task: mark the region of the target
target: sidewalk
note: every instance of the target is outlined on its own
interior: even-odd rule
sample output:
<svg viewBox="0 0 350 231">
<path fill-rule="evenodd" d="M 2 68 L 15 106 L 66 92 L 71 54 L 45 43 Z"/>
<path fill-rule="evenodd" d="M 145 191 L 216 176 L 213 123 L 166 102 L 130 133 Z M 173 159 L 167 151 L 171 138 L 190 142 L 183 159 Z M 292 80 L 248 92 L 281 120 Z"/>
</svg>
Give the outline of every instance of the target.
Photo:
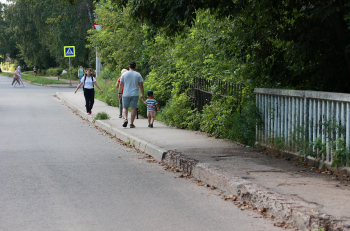
<svg viewBox="0 0 350 231">
<path fill-rule="evenodd" d="M 288 222 L 301 230 L 316 230 L 320 226 L 328 225 L 330 230 L 347 230 L 350 226 L 350 182 L 335 180 L 335 176 L 315 172 L 315 169 L 305 168 L 283 158 L 275 158 L 258 152 L 251 148 L 225 140 L 213 138 L 199 132 L 178 129 L 169 127 L 155 120 L 154 128 L 148 128 L 147 118 L 135 120 L 136 129 L 122 128 L 123 119 L 118 118 L 119 112 L 118 108 L 112 107 L 96 99 L 91 116 L 86 115 L 83 94 L 81 90 L 76 94 L 68 92 L 64 93 L 57 92 L 56 96 L 86 119 L 92 120 L 98 112 L 105 112 L 111 116 L 111 120 L 96 121 L 95 124 L 125 142 L 129 142 L 139 149 L 151 155 L 159 161 L 164 161 L 192 174 L 194 178 L 225 191 L 229 195 L 238 195 L 240 200 L 249 203 L 258 208 L 265 208 L 269 215 Z"/>
</svg>

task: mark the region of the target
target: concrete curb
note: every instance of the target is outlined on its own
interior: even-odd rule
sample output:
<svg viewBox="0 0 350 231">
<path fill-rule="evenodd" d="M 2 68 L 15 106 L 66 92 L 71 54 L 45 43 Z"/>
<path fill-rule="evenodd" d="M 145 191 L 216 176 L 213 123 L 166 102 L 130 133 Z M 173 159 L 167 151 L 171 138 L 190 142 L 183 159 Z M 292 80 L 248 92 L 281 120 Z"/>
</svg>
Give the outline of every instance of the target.
<svg viewBox="0 0 350 231">
<path fill-rule="evenodd" d="M 117 128 L 114 128 L 110 125 L 106 123 L 102 120 L 96 120 L 95 123 L 97 126 L 115 136 L 119 139 L 140 150 L 152 156 L 153 157 L 158 161 L 162 161 L 165 156 L 167 152 L 167 150 L 160 148 L 153 144 L 143 140 L 131 135 L 129 135 L 125 133 L 121 130 Z"/>
<path fill-rule="evenodd" d="M 239 177 L 235 177 L 230 175 L 225 172 L 207 164 L 200 163 L 195 166 L 192 174 L 195 178 L 212 185 L 214 185 L 230 194 L 239 196 L 241 201 L 244 201 L 251 204 L 255 207 L 260 208 L 264 208 L 272 215 L 282 220 L 287 221 L 295 227 L 303 230 L 316 229 L 321 226 L 323 227 L 330 222 L 330 217 L 325 214 L 321 214 L 316 211 L 313 211 L 312 206 L 305 202 L 291 198 L 287 198 L 280 194 L 271 191 L 259 185 L 250 182 Z"/>
<path fill-rule="evenodd" d="M 271 191 L 261 186 L 241 178 L 228 173 L 222 170 L 205 163 L 200 163 L 196 160 L 190 159 L 183 155 L 170 150 L 168 151 L 148 142 L 127 134 L 121 130 L 112 126 L 101 120 L 96 120 L 95 125 L 115 136 L 119 139 L 152 156 L 158 161 L 163 161 L 168 164 L 176 167 L 191 175 L 198 180 L 199 180 L 226 192 L 226 193 L 239 196 L 240 200 L 249 203 L 258 208 L 265 208 L 269 213 L 277 218 L 288 222 L 295 227 L 301 230 L 316 230 L 320 227 L 326 227 L 326 230 L 349 230 L 343 227 L 343 222 L 334 220 L 331 216 L 320 213 L 315 209 L 315 205 L 301 200 L 296 197 L 282 195 Z M 92 122 L 93 118 L 82 111 L 76 106 L 70 102 L 57 91 L 56 96 L 65 104 L 75 110 L 82 117 Z"/>
<path fill-rule="evenodd" d="M 76 86 L 72 86 L 68 85 L 67 87 L 67 84 L 61 84 L 64 86 L 59 86 L 57 85 L 53 86 L 40 84 L 34 83 L 30 81 L 22 79 L 22 81 L 23 81 L 36 86 L 46 87 L 55 88 L 76 88 Z"/>
<path fill-rule="evenodd" d="M 119 139 L 146 153 L 150 155 L 156 159 L 158 161 L 162 161 L 165 156 L 167 152 L 167 150 L 161 148 L 153 144 L 128 134 L 124 132 L 120 129 L 113 127 L 102 120 L 96 120 L 95 125 L 115 136 Z M 63 96 L 58 92 L 56 92 L 56 96 L 65 104 L 75 110 L 76 110 L 79 115 L 93 123 L 93 118 L 90 116 L 86 114 L 86 112 L 81 110 L 75 105 L 70 102 Z"/>
<path fill-rule="evenodd" d="M 245 202 L 252 205 L 257 208 L 265 208 L 269 214 L 281 220 L 286 221 L 293 226 L 302 230 L 318 229 L 320 227 L 327 227 L 327 230 L 349 230 L 344 228 L 341 221 L 335 221 L 332 217 L 322 213 L 317 212 L 315 205 L 301 200 L 299 198 L 292 196 L 286 196 L 273 192 L 262 186 L 228 173 L 222 170 L 205 163 L 199 163 L 198 161 L 190 159 L 183 155 L 171 151 L 166 154 L 164 161 L 165 162 L 170 165 L 175 166 L 180 169 L 191 174 L 195 179 L 199 180 L 226 192 L 228 194 L 239 196 L 241 202 Z"/>
<path fill-rule="evenodd" d="M 77 114 L 78 114 L 85 119 L 90 120 L 88 121 L 93 122 L 93 118 L 91 116 L 87 115 L 85 111 L 80 110 L 79 107 L 78 107 L 72 103 L 63 96 L 58 92 L 56 92 L 56 96 L 65 104 L 70 107 L 74 110 L 76 110 Z"/>
</svg>

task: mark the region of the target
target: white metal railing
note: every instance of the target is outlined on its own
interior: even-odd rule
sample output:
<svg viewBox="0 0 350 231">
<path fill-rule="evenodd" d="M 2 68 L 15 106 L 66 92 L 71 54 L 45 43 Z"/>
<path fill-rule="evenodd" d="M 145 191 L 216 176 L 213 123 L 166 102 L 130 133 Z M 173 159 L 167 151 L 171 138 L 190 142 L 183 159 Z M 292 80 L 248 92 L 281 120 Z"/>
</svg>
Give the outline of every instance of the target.
<svg viewBox="0 0 350 231">
<path fill-rule="evenodd" d="M 327 143 L 340 137 L 344 139 L 347 148 L 349 148 L 350 142 L 350 112 L 350 94 L 325 92 L 276 89 L 257 88 L 253 91 L 256 93 L 256 104 L 262 114 L 264 125 L 262 129 L 257 129 L 257 141 L 263 143 L 268 143 L 269 139 L 278 137 L 283 138 L 286 145 L 295 151 L 299 148 L 292 144 L 294 143 L 290 136 L 297 127 L 301 127 L 305 132 L 305 139 L 312 142 L 320 137 L 322 141 Z M 334 121 L 339 127 L 344 126 L 345 132 L 341 133 L 336 131 L 330 135 L 326 133 L 325 124 L 328 121 Z M 318 157 L 329 162 L 333 162 L 332 149 L 327 145 L 326 153 Z"/>
</svg>

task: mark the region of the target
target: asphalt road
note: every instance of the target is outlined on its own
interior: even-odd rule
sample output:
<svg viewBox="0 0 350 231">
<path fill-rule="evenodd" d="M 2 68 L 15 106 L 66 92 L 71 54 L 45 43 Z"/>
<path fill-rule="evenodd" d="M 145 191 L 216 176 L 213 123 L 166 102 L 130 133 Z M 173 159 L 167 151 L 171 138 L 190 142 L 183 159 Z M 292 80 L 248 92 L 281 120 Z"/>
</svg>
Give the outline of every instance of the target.
<svg viewBox="0 0 350 231">
<path fill-rule="evenodd" d="M 0 230 L 63 230 L 85 231 L 126 230 L 255 230 L 279 230 L 270 219 L 257 218 L 260 214 L 248 210 L 242 211 L 230 202 L 225 201 L 218 195 L 218 191 L 199 186 L 190 180 L 175 178 L 176 174 L 164 170 L 164 167 L 156 163 L 148 163 L 143 154 L 125 146 L 93 127 L 91 123 L 84 121 L 54 97 L 56 91 L 74 91 L 72 88 L 63 89 L 39 87 L 27 84 L 25 88 L 10 88 L 12 78 L 0 76 Z"/>
</svg>

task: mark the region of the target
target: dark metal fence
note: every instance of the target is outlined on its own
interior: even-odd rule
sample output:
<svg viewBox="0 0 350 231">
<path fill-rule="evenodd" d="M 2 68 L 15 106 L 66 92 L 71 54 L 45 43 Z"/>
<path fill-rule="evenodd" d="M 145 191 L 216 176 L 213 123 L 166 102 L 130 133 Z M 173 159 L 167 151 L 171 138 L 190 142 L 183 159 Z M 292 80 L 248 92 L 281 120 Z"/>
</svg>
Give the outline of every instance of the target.
<svg viewBox="0 0 350 231">
<path fill-rule="evenodd" d="M 195 77 L 192 85 L 190 85 L 190 89 L 187 95 L 192 98 L 193 108 L 197 108 L 199 112 L 202 112 L 204 105 L 210 104 L 212 98 L 214 93 L 215 94 L 220 97 L 233 97 L 234 101 L 234 108 L 233 112 L 237 110 L 240 106 L 242 97 L 242 93 L 243 85 L 241 84 L 236 84 L 224 81 L 216 80 L 218 81 L 203 79 L 205 78 Z M 213 94 L 213 88 L 215 89 Z"/>
</svg>

